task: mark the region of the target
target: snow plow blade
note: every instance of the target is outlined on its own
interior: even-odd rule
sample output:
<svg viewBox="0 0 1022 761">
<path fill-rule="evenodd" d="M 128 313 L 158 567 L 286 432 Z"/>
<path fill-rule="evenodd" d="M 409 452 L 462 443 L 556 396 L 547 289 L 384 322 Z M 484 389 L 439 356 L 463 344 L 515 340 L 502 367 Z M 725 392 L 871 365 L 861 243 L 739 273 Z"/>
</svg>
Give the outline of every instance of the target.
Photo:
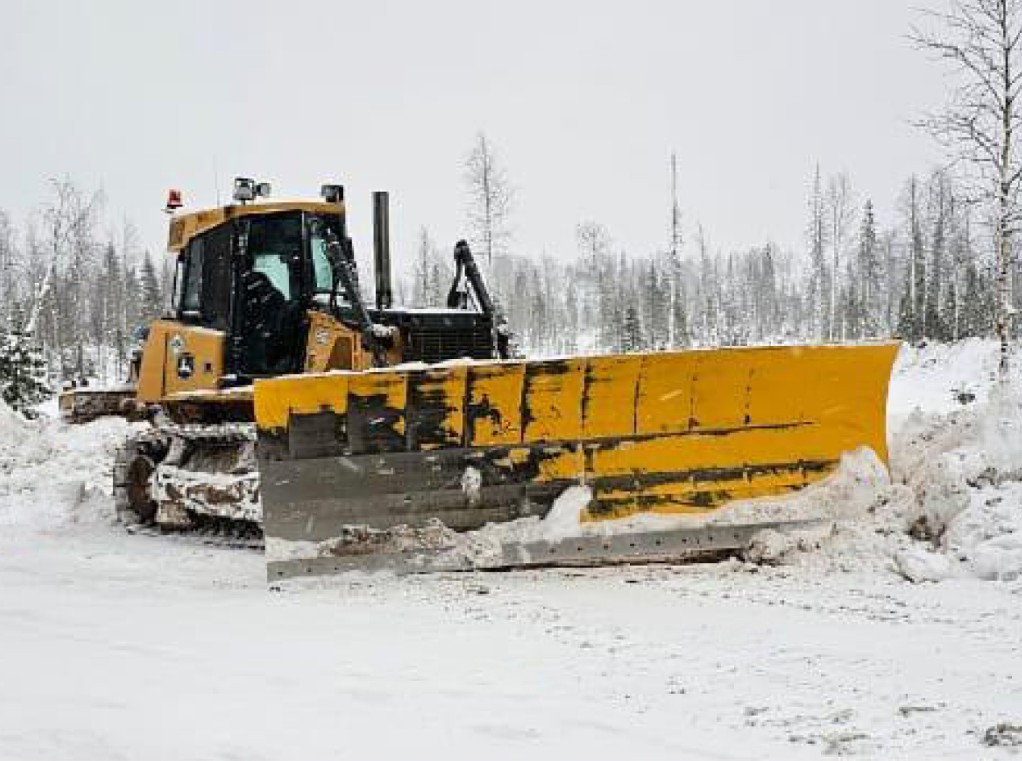
<svg viewBox="0 0 1022 761">
<path fill-rule="evenodd" d="M 834 473 L 843 453 L 868 446 L 886 463 L 886 395 L 898 343 L 864 345 L 744 348 L 582 357 L 555 360 L 454 363 L 426 368 L 294 376 L 256 381 L 254 394 L 268 578 L 387 567 L 402 571 L 559 564 L 563 562 L 665 560 L 694 550 L 740 548 L 760 526 L 725 532 L 710 527 L 686 528 L 668 520 L 660 531 L 655 517 L 708 516 L 733 501 L 787 494 Z M 574 491 L 573 506 L 558 500 L 556 531 L 546 530 L 556 499 Z"/>
</svg>

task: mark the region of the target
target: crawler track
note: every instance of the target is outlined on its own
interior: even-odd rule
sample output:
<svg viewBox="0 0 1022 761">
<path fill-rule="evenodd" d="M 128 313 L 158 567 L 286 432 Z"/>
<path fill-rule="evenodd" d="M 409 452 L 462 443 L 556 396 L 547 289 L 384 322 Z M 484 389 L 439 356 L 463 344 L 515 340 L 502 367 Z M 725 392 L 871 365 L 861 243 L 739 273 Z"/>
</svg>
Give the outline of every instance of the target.
<svg viewBox="0 0 1022 761">
<path fill-rule="evenodd" d="M 179 425 L 167 423 L 129 437 L 117 453 L 114 469 L 114 498 L 118 518 L 128 526 L 153 527 L 165 532 L 186 532 L 249 545 L 262 542 L 262 512 L 259 497 L 259 478 L 254 454 L 255 434 L 252 424 L 244 423 Z"/>
</svg>

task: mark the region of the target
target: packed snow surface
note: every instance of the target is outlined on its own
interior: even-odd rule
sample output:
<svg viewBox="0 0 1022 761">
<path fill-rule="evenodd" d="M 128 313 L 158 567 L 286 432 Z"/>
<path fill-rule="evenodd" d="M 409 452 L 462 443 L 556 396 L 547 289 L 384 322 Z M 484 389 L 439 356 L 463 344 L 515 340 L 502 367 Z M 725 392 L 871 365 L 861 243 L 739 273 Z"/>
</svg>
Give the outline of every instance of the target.
<svg viewBox="0 0 1022 761">
<path fill-rule="evenodd" d="M 991 379 L 997 356 L 989 342 L 904 350 L 892 385 L 890 409 L 891 477 L 868 451 L 849 454 L 835 478 L 788 501 L 737 505 L 722 521 L 794 513 L 827 517 L 827 528 L 812 534 L 765 532 L 749 560 L 714 564 L 417 576 L 355 575 L 268 590 L 262 554 L 205 544 L 197 538 L 130 536 L 114 523 L 108 488 L 112 451 L 131 426 L 111 419 L 72 428 L 49 418 L 27 423 L 0 405 L 0 759 L 614 758 L 790 759 L 840 755 L 879 758 L 1017 758 L 1022 736 L 1022 414 L 1017 393 L 998 391 Z M 565 534 L 587 496 L 582 486 L 562 498 L 554 515 L 529 530 L 548 537 Z"/>
</svg>

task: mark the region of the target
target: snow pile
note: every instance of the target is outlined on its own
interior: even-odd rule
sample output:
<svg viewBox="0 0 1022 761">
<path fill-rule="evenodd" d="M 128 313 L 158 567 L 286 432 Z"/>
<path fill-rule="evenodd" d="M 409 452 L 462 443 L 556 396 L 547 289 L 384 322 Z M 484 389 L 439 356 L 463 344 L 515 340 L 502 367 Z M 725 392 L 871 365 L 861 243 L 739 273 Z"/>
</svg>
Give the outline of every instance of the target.
<svg viewBox="0 0 1022 761">
<path fill-rule="evenodd" d="M 777 503 L 776 509 L 786 514 L 813 514 L 834 518 L 834 530 L 814 554 L 792 556 L 788 551 L 803 545 L 767 537 L 768 558 L 780 553 L 788 562 L 840 570 L 891 570 L 912 581 L 935 581 L 956 577 L 1011 580 L 1022 577 L 1022 396 L 1013 388 L 996 384 L 997 347 L 990 341 L 969 340 L 956 345 L 933 345 L 902 350 L 892 383 L 888 411 L 891 484 L 871 472 L 865 460 L 846 461 L 839 472 L 816 490 L 812 488 Z M 768 504 L 755 503 L 741 510 L 760 516 L 768 515 Z"/>
<path fill-rule="evenodd" d="M 865 447 L 844 454 L 836 471 L 828 477 L 797 492 L 781 497 L 739 501 L 724 508 L 714 519 L 714 523 L 741 524 L 794 521 L 829 520 L 860 520 L 873 511 L 876 505 L 890 489 L 890 480 L 886 467 L 871 449 Z"/>
<path fill-rule="evenodd" d="M 902 527 L 925 544 L 925 549 L 915 548 L 896 558 L 907 577 L 936 578 L 965 574 L 987 579 L 1015 579 L 1022 575 L 1022 396 L 1012 387 L 995 388 L 984 403 L 973 403 L 951 413 L 913 413 L 893 440 L 893 463 L 895 480 L 905 485 L 908 502 L 902 509 Z"/>
<path fill-rule="evenodd" d="M 489 543 L 502 544 L 529 543 L 543 541 L 552 543 L 568 538 L 594 534 L 602 531 L 600 523 L 581 523 L 581 516 L 592 500 L 592 491 L 587 485 L 577 485 L 566 488 L 557 498 L 544 518 L 533 516 L 498 524 L 489 524 L 483 528 L 465 535 L 472 540 L 482 544 Z"/>
<path fill-rule="evenodd" d="M 26 419 L 15 411 L 0 398 L 0 452 L 9 452 L 29 435 L 34 426 L 33 422 Z"/>
<path fill-rule="evenodd" d="M 114 519 L 111 499 L 111 468 L 115 449 L 130 429 L 130 425 L 120 418 L 107 418 L 86 425 L 72 426 L 50 419 L 26 420 L 0 401 L 0 526 L 6 534 L 16 530 L 50 530 L 70 523 L 108 521 Z"/>
</svg>

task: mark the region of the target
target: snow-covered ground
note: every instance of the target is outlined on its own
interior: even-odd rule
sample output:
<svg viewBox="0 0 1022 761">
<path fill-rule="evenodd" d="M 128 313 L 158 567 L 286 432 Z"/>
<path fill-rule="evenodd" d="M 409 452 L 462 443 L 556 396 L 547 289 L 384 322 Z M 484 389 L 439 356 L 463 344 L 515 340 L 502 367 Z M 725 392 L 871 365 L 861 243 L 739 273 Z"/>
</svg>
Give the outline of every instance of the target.
<svg viewBox="0 0 1022 761">
<path fill-rule="evenodd" d="M 881 758 L 1012 758 L 1022 751 L 1022 412 L 1015 396 L 991 395 L 994 348 L 979 341 L 904 352 L 891 391 L 892 484 L 854 461 L 840 492 L 856 497 L 827 536 L 767 538 L 778 566 L 747 563 L 403 577 L 351 575 L 325 583 L 267 590 L 261 554 L 206 545 L 195 539 L 129 536 L 113 524 L 108 489 L 111 449 L 129 426 L 113 419 L 71 428 L 50 419 L 26 424 L 0 409 L 0 759 L 616 758 L 812 758 L 832 753 Z"/>
</svg>

